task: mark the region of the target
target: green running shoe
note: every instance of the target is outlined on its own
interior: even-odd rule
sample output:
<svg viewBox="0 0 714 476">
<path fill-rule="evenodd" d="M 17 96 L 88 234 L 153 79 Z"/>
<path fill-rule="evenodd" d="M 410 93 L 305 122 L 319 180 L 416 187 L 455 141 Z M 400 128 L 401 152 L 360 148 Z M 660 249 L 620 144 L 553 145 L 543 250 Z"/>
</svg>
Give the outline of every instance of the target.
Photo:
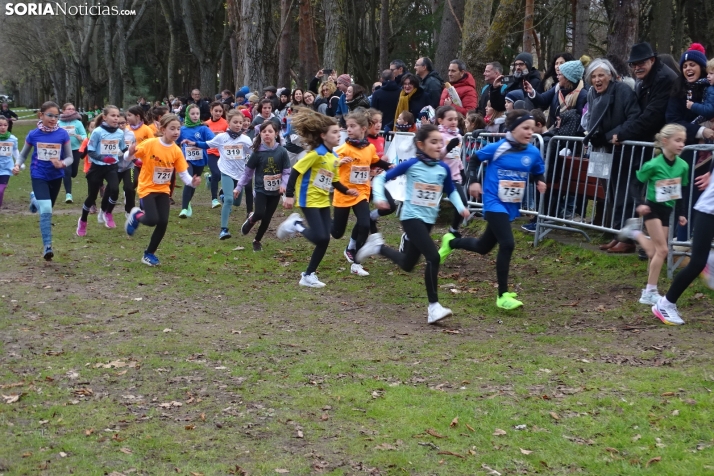
<svg viewBox="0 0 714 476">
<path fill-rule="evenodd" d="M 438 252 L 440 256 L 440 263 L 443 264 L 448 256 L 453 252 L 453 250 L 450 245 L 451 240 L 455 239 L 455 235 L 452 233 L 448 233 L 443 236 L 441 246 Z"/>
<path fill-rule="evenodd" d="M 190 202 L 189 202 L 187 210 L 188 213 L 187 216 L 190 217 L 192 216 L 192 207 Z"/>
<path fill-rule="evenodd" d="M 517 296 L 517 294 L 512 292 L 506 292 L 501 296 L 497 298 L 497 307 L 508 310 L 512 310 L 517 308 L 523 306 L 522 302 L 515 299 Z"/>
</svg>

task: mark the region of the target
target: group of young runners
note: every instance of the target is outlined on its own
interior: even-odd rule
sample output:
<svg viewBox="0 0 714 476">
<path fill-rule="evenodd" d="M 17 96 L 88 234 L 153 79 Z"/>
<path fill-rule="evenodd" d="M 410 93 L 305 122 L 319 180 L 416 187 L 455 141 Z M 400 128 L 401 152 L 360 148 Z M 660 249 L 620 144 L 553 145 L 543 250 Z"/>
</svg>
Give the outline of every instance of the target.
<svg viewBox="0 0 714 476">
<path fill-rule="evenodd" d="M 142 225 L 154 228 L 141 262 L 151 266 L 160 264 L 156 252 L 167 230 L 174 181 L 177 175 L 184 184 L 180 218 L 190 218 L 193 213 L 191 202 L 205 166 L 211 168 L 212 207 L 222 206 L 219 239 L 230 239 L 229 220 L 232 208 L 245 196 L 249 213 L 240 230 L 245 236 L 260 222 L 253 243 L 253 251 L 261 252 L 263 239 L 282 196 L 284 209 L 300 208 L 302 214 L 293 213 L 276 228 L 279 240 L 300 234 L 314 245 L 312 256 L 299 281 L 301 286 L 324 288 L 316 273 L 332 238 L 340 239 L 347 231 L 350 212 L 357 217 L 344 252 L 354 275 L 368 276 L 363 264 L 370 256 L 381 255 L 408 272 L 425 256 L 424 280 L 428 302 L 426 322 L 433 324 L 453 314 L 438 299 L 438 268 L 457 249 L 485 255 L 498 245 L 496 267 L 498 286 L 496 306 L 510 311 L 524 305 L 508 287 L 510 263 L 515 244 L 511 223 L 518 215 L 529 178 L 541 194 L 545 192 L 545 165 L 538 149 L 530 144 L 537 121 L 525 110 L 510 111 L 505 120 L 506 137 L 473 153 L 464 171 L 456 111 L 449 105 L 437 110 L 437 125 L 423 124 L 415 134 L 416 156 L 395 165 L 384 159 L 384 139 L 378 135 L 382 119 L 379 111 L 358 109 L 345 116 L 347 140 L 341 145 L 341 130 L 336 120 L 306 108 L 297 110 L 291 118 L 291 132 L 298 135 L 310 151 L 291 167 L 288 153 L 281 145 L 281 125 L 269 120 L 257 125 L 253 141 L 245 134 L 247 118 L 238 110 L 215 115 L 205 124 L 200 122 L 198 106 L 187 107 L 185 123 L 162 108 L 154 108 L 150 125 L 139 106 L 122 113 L 116 106 L 106 106 L 90 127 L 89 137 L 75 116 L 73 106 L 43 103 L 37 127 L 28 134 L 21 151 L 4 118 L 0 118 L 0 205 L 11 174 L 20 174 L 29 155 L 32 185 L 30 211 L 38 213 L 45 260 L 53 259 L 52 210 L 64 181 L 67 203 L 72 203 L 71 177 L 76 177 L 79 163 L 84 158 L 88 192 L 76 230 L 78 237 L 88 234 L 88 215 L 93 212 L 99 193 L 103 194 L 97 214 L 98 222 L 109 228 L 116 227 L 113 210 L 119 199 L 119 181 L 124 182 L 125 232 L 132 237 Z M 676 277 L 666 296 L 657 293 L 657 280 L 667 253 L 667 225 L 689 175 L 688 165 L 678 157 L 684 146 L 685 132 L 681 126 L 667 124 L 656 138 L 663 153 L 646 163 L 636 175 L 647 195 L 636 209 L 643 218 L 649 237 L 642 234 L 640 220 L 630 220 L 621 232 L 621 238 L 639 241 L 651 259 L 647 285 L 639 301 L 651 305 L 653 313 L 666 324 L 684 324 L 676 309 L 677 298 L 705 267 L 714 233 L 714 187 L 709 174 L 699 177 L 695 186 L 704 191 L 696 204 L 691 261 Z M 397 210 L 386 183 L 404 175 L 406 187 L 399 218 L 405 234 L 399 250 L 387 246 L 376 225 L 379 218 Z M 479 238 L 462 237 L 458 226 L 469 214 L 464 184 L 469 181 L 469 196 L 483 196 L 485 230 Z M 431 234 L 444 196 L 453 204 L 456 214 L 438 249 Z M 218 199 L 218 183 L 222 189 L 223 204 Z M 640 187 L 635 196 L 646 195 Z M 678 213 L 680 225 L 687 221 Z"/>
</svg>

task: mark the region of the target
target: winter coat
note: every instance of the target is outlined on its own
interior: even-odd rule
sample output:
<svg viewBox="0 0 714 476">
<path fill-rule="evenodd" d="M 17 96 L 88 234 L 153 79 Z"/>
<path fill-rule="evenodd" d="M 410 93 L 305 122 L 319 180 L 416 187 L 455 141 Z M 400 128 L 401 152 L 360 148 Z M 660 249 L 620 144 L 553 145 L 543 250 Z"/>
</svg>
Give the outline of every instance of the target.
<svg viewBox="0 0 714 476">
<path fill-rule="evenodd" d="M 393 81 L 387 81 L 378 89 L 372 94 L 372 99 L 371 106 L 375 109 L 379 110 L 383 115 L 382 121 L 383 121 L 383 130 L 392 130 L 394 125 L 394 119 L 401 90 L 398 84 Z"/>
<path fill-rule="evenodd" d="M 559 103 L 559 96 L 560 86 L 556 84 L 556 87 L 550 89 L 542 94 L 537 92 L 534 97 L 530 99 L 535 107 L 541 109 L 549 108 L 548 121 L 548 127 L 552 126 L 555 122 L 556 117 L 559 115 L 560 104 Z M 582 117 L 584 107 L 587 101 L 587 91 L 584 87 L 578 95 L 575 106 L 578 114 Z M 567 92 L 562 94 L 567 97 Z"/>
<path fill-rule="evenodd" d="M 699 139 L 696 137 L 699 131 L 702 127 L 699 122 L 700 115 L 686 107 L 687 95 L 677 95 L 669 98 L 665 117 L 667 123 L 676 123 L 680 124 L 686 128 L 687 139 L 686 144 L 690 145 L 698 143 Z M 706 81 L 705 75 L 703 80 L 699 80 L 696 84 L 692 86 L 692 101 L 695 103 L 703 103 L 705 96 L 705 92 L 709 85 Z M 678 78 L 677 81 L 683 81 L 683 79 Z M 677 87 L 675 82 L 675 88 Z"/>
<path fill-rule="evenodd" d="M 416 88 L 416 91 L 409 100 L 409 112 L 415 117 L 415 122 L 420 112 L 425 106 L 429 105 L 428 101 L 429 97 L 425 90 L 420 86 Z M 396 113 L 396 107 L 395 110 Z"/>
<path fill-rule="evenodd" d="M 498 111 L 505 111 L 505 97 L 510 91 L 523 90 L 523 79 L 527 80 L 531 85 L 535 91 L 538 91 L 541 79 L 541 75 L 539 71 L 535 69 L 533 69 L 524 77 L 519 78 L 509 85 L 504 85 L 500 88 L 492 88 L 490 92 L 490 101 L 493 108 Z"/>
<path fill-rule="evenodd" d="M 469 111 L 476 109 L 478 102 L 475 80 L 469 72 L 465 72 L 463 77 L 456 82 L 451 84 L 455 89 L 462 103 L 462 107 L 456 106 L 454 103 L 453 105 L 457 111 L 466 116 Z M 443 106 L 446 98 L 449 97 L 448 91 L 445 87 L 441 94 L 439 105 Z"/>
<path fill-rule="evenodd" d="M 432 71 L 425 76 L 421 81 L 421 85 L 428 97 L 428 105 L 432 106 L 434 109 L 438 108 L 443 88 L 444 82 L 436 71 Z"/>
<path fill-rule="evenodd" d="M 590 117 L 587 125 L 588 131 L 586 141 L 597 147 L 601 147 L 610 143 L 614 135 L 619 135 L 621 130 L 627 127 L 640 116 L 640 108 L 634 91 L 624 82 L 611 81 L 607 90 L 603 93 L 606 97 L 602 98 L 608 103 L 601 105 L 605 108 L 596 110 L 593 106 L 596 95 L 595 89 L 591 87 L 588 93 L 589 113 Z"/>
</svg>

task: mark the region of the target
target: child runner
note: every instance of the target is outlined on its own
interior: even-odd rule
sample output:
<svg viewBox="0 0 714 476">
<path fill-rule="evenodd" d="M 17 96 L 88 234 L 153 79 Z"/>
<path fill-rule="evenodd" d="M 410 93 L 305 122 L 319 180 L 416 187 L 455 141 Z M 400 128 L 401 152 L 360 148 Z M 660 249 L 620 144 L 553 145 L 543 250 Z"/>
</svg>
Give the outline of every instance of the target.
<svg viewBox="0 0 714 476">
<path fill-rule="evenodd" d="M 693 232 L 690 263 L 682 270 L 676 274 L 668 291 L 652 308 L 652 312 L 664 323 L 670 325 L 680 325 L 685 324 L 678 312 L 676 304 L 681 295 L 705 268 L 711 249 L 712 240 L 714 240 L 714 180 L 711 180 L 711 176 L 714 171 L 714 161 L 711 161 L 710 172 L 695 178 L 695 185 L 703 192 L 694 206 Z"/>
<path fill-rule="evenodd" d="M 280 129 L 273 121 L 267 121 L 260 125 L 260 132 L 256 137 L 253 146 L 253 151 L 245 167 L 244 173 L 233 190 L 233 197 L 237 198 L 241 192 L 242 188 L 249 183 L 255 175 L 254 188 L 255 192 L 254 203 L 255 211 L 250 213 L 241 228 L 241 233 L 246 236 L 258 220 L 261 223 L 253 243 L 253 252 L 262 251 L 261 240 L 269 225 L 280 200 L 280 196 L 285 193 L 291 170 L 289 155 L 286 149 L 280 145 L 277 139 Z"/>
<path fill-rule="evenodd" d="M 6 117 L 0 115 L 0 208 L 2 207 L 5 190 L 9 182 L 10 177 L 13 172 L 14 163 L 19 160 L 18 139 L 8 130 L 10 122 Z"/>
<path fill-rule="evenodd" d="M 178 143 L 182 148 L 189 167 L 188 174 L 200 176 L 208 162 L 208 158 L 206 152 L 195 146 L 188 145 L 189 141 L 195 142 L 200 141 L 205 142 L 215 137 L 212 131 L 200 121 L 200 109 L 195 103 L 188 106 Z M 187 218 L 192 216 L 192 212 L 191 201 L 195 192 L 195 188 L 191 187 L 184 187 L 182 195 L 182 209 L 178 218 Z"/>
<path fill-rule="evenodd" d="M 76 234 L 81 237 L 86 236 L 87 230 L 87 221 L 91 206 L 96 204 L 96 199 L 100 188 L 106 179 L 107 184 L 102 203 L 97 215 L 98 223 L 103 224 L 108 228 L 116 228 L 112 212 L 118 198 L 118 167 L 124 153 L 127 149 L 124 139 L 124 131 L 117 128 L 121 117 L 119 109 L 115 106 L 109 105 L 103 109 L 103 113 L 96 118 L 95 123 L 96 128 L 90 137 L 87 149 L 91 164 L 87 177 L 88 187 L 88 196 L 84 203 L 81 216 L 78 221 Z"/>
<path fill-rule="evenodd" d="M 140 159 L 136 159 L 130 155 L 128 149 L 124 154 L 118 165 L 118 183 L 123 183 L 124 200 L 125 218 L 128 218 L 129 213 L 135 206 L 135 198 L 136 194 L 133 182 L 132 173 L 136 162 L 141 163 Z M 133 131 L 127 125 L 126 114 L 122 112 L 118 125 L 119 130 L 123 131 L 124 135 L 124 140 L 127 147 L 136 142 L 136 138 Z M 102 200 L 102 208 L 108 207 L 108 194 L 105 194 Z"/>
<path fill-rule="evenodd" d="M 81 161 L 79 155 L 79 149 L 84 139 L 88 137 L 81 118 L 74 105 L 70 103 L 65 103 L 62 112 L 60 116 L 59 127 L 67 131 L 70 137 L 72 152 L 73 150 L 73 160 L 71 170 L 66 171 L 63 180 L 65 191 L 65 203 L 73 203 L 72 190 L 72 179 L 77 176 Z"/>
<path fill-rule="evenodd" d="M 208 165 L 210 171 L 207 177 L 207 183 L 210 187 L 212 201 L 211 208 L 217 208 L 221 206 L 221 202 L 218 199 L 218 190 L 222 175 L 218 164 L 221 155 L 218 149 L 214 148 L 207 149 Z M 220 101 L 213 101 L 210 105 L 211 118 L 204 123 L 216 136 L 228 130 L 228 124 L 224 107 Z"/>
<path fill-rule="evenodd" d="M 65 168 L 72 165 L 73 157 L 69 134 L 58 126 L 59 108 L 54 102 L 44 102 L 40 109 L 40 119 L 37 124 L 37 129 L 30 131 L 25 140 L 25 144 L 16 161 L 12 173 L 17 176 L 20 172 L 21 166 L 33 148 L 30 170 L 33 191 L 30 195 L 30 210 L 33 214 L 39 211 L 39 224 L 44 248 L 43 258 L 49 262 L 54 256 L 52 245 L 52 209 L 61 188 Z"/>
<path fill-rule="evenodd" d="M 171 114 L 167 114 L 162 117 L 159 128 L 159 138 L 148 139 L 140 144 L 133 144 L 129 152 L 143 162 L 139 179 L 139 186 L 137 191 L 144 209 L 134 208 L 125 224 L 125 230 L 128 235 L 132 236 L 140 224 L 155 227 L 148 247 L 143 254 L 142 263 L 152 266 L 156 266 L 160 263 L 155 253 L 166 231 L 169 219 L 170 203 L 169 197 L 171 176 L 174 169 L 187 187 L 196 188 L 201 182 L 200 176 L 196 175 L 192 177 L 187 171 L 189 167 L 180 149 L 176 144 L 181 134 L 181 123 L 178 116 Z"/>
<path fill-rule="evenodd" d="M 336 192 L 333 197 L 334 217 L 331 232 L 332 238 L 339 239 L 344 235 L 349 218 L 350 210 L 354 211 L 357 221 L 352 230 L 350 240 L 344 251 L 344 255 L 351 264 L 351 273 L 361 276 L 368 276 L 369 274 L 355 257 L 356 253 L 364 244 L 370 233 L 370 215 L 369 200 L 371 192 L 370 171 L 373 166 L 378 166 L 385 170 L 389 169 L 392 164 L 381 160 L 375 148 L 365 137 L 369 124 L 367 115 L 360 109 L 350 113 L 346 116 L 347 136 L 346 142 L 335 150 L 339 158 L 339 175 L 344 178 L 358 193 L 357 197 Z"/>
<path fill-rule="evenodd" d="M 336 192 L 357 196 L 358 190 L 349 189 L 339 181 L 338 160 L 332 149 L 340 143 L 340 131 L 337 121 L 333 118 L 308 109 L 302 108 L 292 119 L 291 127 L 312 150 L 308 153 L 293 166 L 287 186 L 284 206 L 287 210 L 293 207 L 297 185 L 297 201 L 310 227 L 305 227 L 299 214 L 293 213 L 278 227 L 277 234 L 278 239 L 284 239 L 295 233 L 299 233 L 316 245 L 306 271 L 301 274 L 300 286 L 320 288 L 326 286 L 317 278 L 316 271 L 329 245 L 331 228 L 330 205 L 329 195 L 331 187 L 335 188 Z"/>
<path fill-rule="evenodd" d="M 367 133 L 367 140 L 375 147 L 378 156 L 382 159 L 384 155 L 385 138 L 380 134 L 382 127 L 382 120 L 383 116 L 381 112 L 375 109 L 371 108 L 367 110 L 369 125 Z M 396 211 L 396 204 L 388 190 L 385 189 L 385 196 L 390 206 L 388 210 L 375 209 L 370 212 L 370 233 L 378 233 L 377 222 L 379 217 L 389 215 Z M 383 171 L 381 168 L 372 167 L 370 171 L 372 178 Z M 372 201 L 372 195 L 369 200 Z"/>
<path fill-rule="evenodd" d="M 140 105 L 136 105 L 129 108 L 126 113 L 127 122 L 134 135 L 136 143 L 139 144 L 149 138 L 155 137 L 152 127 L 155 124 L 147 125 L 147 118 L 144 110 Z M 138 177 L 140 172 L 141 162 L 139 159 L 138 161 L 134 161 L 134 166 L 132 169 L 132 177 L 133 189 L 135 193 L 138 186 Z"/>
<path fill-rule="evenodd" d="M 498 286 L 497 307 L 510 310 L 522 306 L 522 302 L 516 300 L 516 293 L 508 292 L 508 276 L 511 256 L 515 246 L 510 222 L 520 215 L 519 209 L 525 193 L 528 175 L 533 174 L 539 193 L 545 193 L 544 163 L 539 150 L 530 144 L 535 121 L 527 110 L 514 110 L 508 114 L 506 122 L 507 133 L 505 138 L 474 153 L 470 160 L 469 169 L 471 184 L 469 188 L 469 195 L 478 197 L 482 192 L 478 174 L 480 162 L 487 163 L 483 194 L 484 212 L 487 227 L 480 238 L 456 238 L 454 234 L 448 233 L 444 235 L 439 253 L 443 262 L 454 249 L 464 249 L 484 255 L 490 252 L 498 243 L 499 247 L 496 263 Z"/>
<path fill-rule="evenodd" d="M 655 138 L 655 145 L 662 152 L 651 160 L 644 163 L 636 175 L 639 184 L 633 184 L 632 196 L 637 205 L 636 211 L 642 217 L 649 235 L 648 239 L 641 231 L 641 220 L 636 218 L 629 218 L 617 236 L 623 241 L 629 239 L 637 241 L 645 251 L 650 259 L 647 286 L 642 291 L 639 302 L 652 306 L 657 304 L 661 297 L 657 290 L 657 284 L 662 266 L 667 258 L 669 250 L 668 242 L 670 217 L 675 207 L 680 226 L 685 226 L 687 222 L 682 205 L 682 188 L 689 184 L 689 164 L 679 157 L 686 144 L 686 129 L 680 124 L 666 124 Z M 646 200 L 642 200 L 643 193 L 641 189 L 646 184 Z"/>
<path fill-rule="evenodd" d="M 439 131 L 441 132 L 444 145 L 442 150 L 441 159 L 449 166 L 453 183 L 464 205 L 467 206 L 467 199 L 463 187 L 463 183 L 466 179 L 461 154 L 461 148 L 462 138 L 458 128 L 458 114 L 456 110 L 453 106 L 442 106 L 436 111 L 436 115 Z M 458 238 L 462 237 L 458 230 L 463 220 L 460 214 L 455 213 L 448 231 Z"/>
<path fill-rule="evenodd" d="M 385 182 L 406 174 L 406 195 L 400 214 L 401 224 L 409 239 L 406 243 L 404 253 L 386 246 L 380 233 L 370 235 L 365 244 L 357 253 L 356 258 L 360 262 L 372 255 L 381 254 L 395 263 L 403 270 L 409 272 L 413 270 L 421 255 L 425 256 L 426 263 L 424 279 L 429 303 L 427 317 L 427 323 L 432 324 L 452 315 L 452 311 L 438 303 L 438 288 L 439 254 L 430 233 L 438 214 L 442 193 L 446 193 L 456 209 L 465 217 L 469 214 L 453 185 L 450 169 L 445 163 L 439 160 L 443 146 L 441 135 L 436 126 L 431 124 L 425 124 L 417 132 L 414 139 L 417 150 L 416 157 L 402 163 L 387 172 L 376 177 L 373 184 L 374 203 L 378 208 L 385 209 L 390 208 L 385 196 Z"/>
</svg>

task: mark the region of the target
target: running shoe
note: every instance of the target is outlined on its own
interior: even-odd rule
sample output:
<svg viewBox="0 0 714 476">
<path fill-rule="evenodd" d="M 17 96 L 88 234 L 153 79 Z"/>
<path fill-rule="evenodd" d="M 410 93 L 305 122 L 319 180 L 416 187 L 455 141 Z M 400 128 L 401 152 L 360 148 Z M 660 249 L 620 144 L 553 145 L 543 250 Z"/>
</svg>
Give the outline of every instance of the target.
<svg viewBox="0 0 714 476">
<path fill-rule="evenodd" d="M 297 233 L 298 231 L 295 225 L 300 222 L 302 217 L 297 213 L 293 213 L 284 221 L 280 224 L 276 232 L 278 239 L 286 239 L 291 236 Z M 253 214 L 251 213 L 249 217 Z"/>
<path fill-rule="evenodd" d="M 522 225 L 521 228 L 524 231 L 530 233 L 535 233 L 537 224 L 536 222 L 529 222 L 529 223 Z"/>
<path fill-rule="evenodd" d="M 105 213 L 100 209 L 99 208 L 97 215 L 97 220 L 99 224 L 105 224 Z"/>
<path fill-rule="evenodd" d="M 406 233 L 402 233 L 398 250 L 401 253 L 405 253 L 406 248 L 408 240 Z"/>
<path fill-rule="evenodd" d="M 433 324 L 447 317 L 452 316 L 452 312 L 451 309 L 445 308 L 441 304 L 437 302 L 429 305 L 428 310 L 428 324 Z"/>
<path fill-rule="evenodd" d="M 125 231 L 128 236 L 132 236 L 134 234 L 140 223 L 139 220 L 140 217 L 143 213 L 139 207 L 134 207 L 129 214 L 129 218 L 125 221 Z"/>
<path fill-rule="evenodd" d="M 506 292 L 501 296 L 497 298 L 497 307 L 508 310 L 512 310 L 522 306 L 524 304 L 520 301 L 516 300 L 517 294 L 512 292 Z"/>
<path fill-rule="evenodd" d="M 455 237 L 453 233 L 446 233 L 443 237 L 441 246 L 438 252 L 440 256 L 440 263 L 443 264 L 448 256 L 453 252 L 453 250 L 450 245 L 450 243 Z"/>
<path fill-rule="evenodd" d="M 255 252 L 259 252 L 262 251 L 262 245 L 260 241 L 256 241 L 254 240 L 252 244 L 254 253 Z"/>
<path fill-rule="evenodd" d="M 652 291 L 648 291 L 645 289 L 643 289 L 639 301 L 639 303 L 648 305 L 653 306 L 658 303 L 662 296 L 656 290 Z"/>
<path fill-rule="evenodd" d="M 29 210 L 32 214 L 37 213 L 38 209 L 37 203 L 34 192 L 30 192 L 30 199 Z"/>
<path fill-rule="evenodd" d="M 117 227 L 113 218 L 113 214 L 111 213 L 104 213 L 105 225 L 106 227 L 112 229 Z"/>
<path fill-rule="evenodd" d="M 355 261 L 360 263 L 364 262 L 366 258 L 379 254 L 384 243 L 381 233 L 376 233 L 370 235 L 361 249 L 357 251 L 355 257 Z"/>
<path fill-rule="evenodd" d="M 217 199 L 213 199 L 212 202 L 211 208 L 214 209 L 220 207 L 221 207 L 221 202 Z"/>
<path fill-rule="evenodd" d="M 53 250 L 51 245 L 48 245 L 44 247 L 43 257 L 46 261 L 50 261 L 53 259 L 54 255 Z"/>
<path fill-rule="evenodd" d="M 633 232 L 640 231 L 641 227 L 641 220 L 637 218 L 631 218 L 626 220 L 624 227 L 619 231 L 618 236 L 618 241 L 632 240 L 636 239 Z"/>
<path fill-rule="evenodd" d="M 188 209 L 182 209 L 180 213 L 179 214 L 179 218 L 183 218 L 182 219 L 188 218 L 189 214 L 188 213 Z"/>
<path fill-rule="evenodd" d="M 219 193 L 219 200 L 222 205 L 224 202 L 224 195 L 221 191 L 221 193 Z"/>
<path fill-rule="evenodd" d="M 353 263 L 351 266 L 351 274 L 355 274 L 359 276 L 369 276 L 369 272 L 366 271 L 361 264 L 357 263 Z"/>
<path fill-rule="evenodd" d="M 190 217 L 192 216 L 192 206 L 190 202 L 189 202 L 187 210 L 188 214 L 187 216 Z"/>
<path fill-rule="evenodd" d="M 251 222 L 251 219 L 254 213 L 252 212 L 250 213 L 249 213 L 246 219 L 241 228 L 241 231 L 242 235 L 247 235 L 255 224 Z"/>
<path fill-rule="evenodd" d="M 78 220 L 78 225 L 76 231 L 77 236 L 83 237 L 86 236 L 87 230 L 87 222 L 81 220 L 81 216 Z"/>
<path fill-rule="evenodd" d="M 355 255 L 356 251 L 355 250 L 346 248 L 343 253 L 345 257 L 350 264 L 354 263 Z"/>
<path fill-rule="evenodd" d="M 304 271 L 301 275 L 301 279 L 299 282 L 300 285 L 303 286 L 315 288 L 321 288 L 327 286 L 319 280 L 314 272 L 310 274 L 305 274 Z"/>
<path fill-rule="evenodd" d="M 144 252 L 143 258 L 142 258 L 141 262 L 149 266 L 158 266 L 160 263 L 159 259 L 153 254 L 152 253 Z"/>
<path fill-rule="evenodd" d="M 219 234 L 219 238 L 220 240 L 224 240 L 230 238 L 231 236 L 230 232 L 229 232 L 228 228 L 222 228 Z"/>
<path fill-rule="evenodd" d="M 662 298 L 651 308 L 654 315 L 667 325 L 681 325 L 686 323 L 681 318 L 678 312 L 676 304 L 670 303 L 664 304 Z"/>
<path fill-rule="evenodd" d="M 65 199 L 65 203 L 68 204 L 72 204 L 73 202 L 73 198 L 71 193 L 66 193 Z"/>
</svg>

